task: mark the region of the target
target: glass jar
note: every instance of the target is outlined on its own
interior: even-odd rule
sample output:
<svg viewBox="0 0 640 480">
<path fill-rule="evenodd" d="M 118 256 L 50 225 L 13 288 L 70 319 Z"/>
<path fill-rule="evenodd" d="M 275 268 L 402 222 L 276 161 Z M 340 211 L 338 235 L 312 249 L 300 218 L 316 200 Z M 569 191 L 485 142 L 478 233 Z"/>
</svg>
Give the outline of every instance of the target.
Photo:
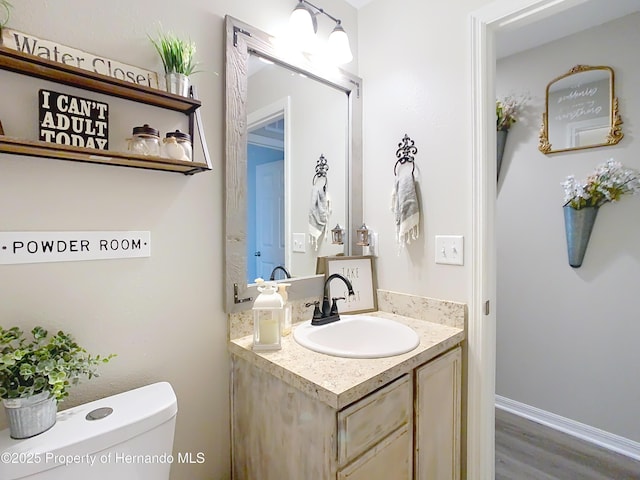
<svg viewBox="0 0 640 480">
<path fill-rule="evenodd" d="M 171 138 L 175 138 L 178 144 L 183 148 L 185 156 L 184 160 L 191 161 L 193 156 L 192 149 L 192 145 L 191 136 L 187 133 L 182 132 L 179 130 L 172 132 L 167 132 L 165 138 L 165 142 Z"/>
<path fill-rule="evenodd" d="M 160 138 L 158 130 L 149 126 L 147 123 L 142 126 L 136 127 L 133 128 L 133 134 L 131 139 L 129 139 L 129 150 L 137 154 L 159 156 L 160 154 Z"/>
</svg>

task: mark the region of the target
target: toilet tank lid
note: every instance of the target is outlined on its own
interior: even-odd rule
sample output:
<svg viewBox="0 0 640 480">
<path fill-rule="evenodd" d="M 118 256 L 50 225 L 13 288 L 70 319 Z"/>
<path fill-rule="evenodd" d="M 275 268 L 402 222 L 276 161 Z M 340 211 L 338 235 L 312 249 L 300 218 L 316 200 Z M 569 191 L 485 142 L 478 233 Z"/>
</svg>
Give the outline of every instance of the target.
<svg viewBox="0 0 640 480">
<path fill-rule="evenodd" d="M 50 458 L 54 455 L 89 455 L 106 449 L 142 434 L 172 419 L 177 414 L 177 399 L 169 382 L 158 382 L 58 412 L 56 424 L 49 430 L 37 436 L 22 440 L 14 440 L 9 437 L 8 429 L 0 432 L 0 452 L 18 457 L 32 456 L 44 459 L 38 464 L 8 463 L 0 462 L 0 478 L 22 478 L 17 475 L 9 476 L 18 467 L 28 467 L 30 474 L 51 468 L 56 465 L 46 465 L 44 460 L 48 452 Z M 85 419 L 88 413 L 103 407 L 113 408 L 113 413 L 101 419 L 92 421 Z"/>
</svg>

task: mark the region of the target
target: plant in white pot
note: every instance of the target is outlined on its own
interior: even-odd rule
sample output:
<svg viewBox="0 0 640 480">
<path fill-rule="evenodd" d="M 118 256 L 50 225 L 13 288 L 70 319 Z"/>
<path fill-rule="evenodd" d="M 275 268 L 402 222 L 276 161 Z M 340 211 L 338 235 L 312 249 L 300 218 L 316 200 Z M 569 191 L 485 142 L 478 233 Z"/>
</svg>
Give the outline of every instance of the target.
<svg viewBox="0 0 640 480">
<path fill-rule="evenodd" d="M 8 23 L 10 17 L 12 5 L 8 0 L 0 0 L 0 44 L 2 44 L 1 35 L 3 27 Z"/>
<path fill-rule="evenodd" d="M 168 92 L 185 96 L 189 96 L 190 75 L 196 73 L 197 61 L 196 63 L 194 57 L 196 50 L 195 43 L 181 39 L 171 32 L 164 32 L 160 31 L 157 40 L 149 37 L 160 57 L 162 61 L 165 73 L 166 84 Z"/>
<path fill-rule="evenodd" d="M 0 393 L 8 420 L 11 438 L 27 438 L 46 431 L 54 425 L 56 420 L 57 404 L 67 397 L 69 388 L 79 383 L 82 378 L 90 379 L 97 376 L 97 367 L 101 364 L 109 362 L 115 355 L 111 354 L 105 357 L 99 355 L 93 356 L 77 344 L 72 336 L 62 331 L 50 336 L 44 328 L 37 326 L 31 330 L 31 339 L 25 338 L 23 331 L 16 327 L 8 329 L 0 328 Z"/>
</svg>

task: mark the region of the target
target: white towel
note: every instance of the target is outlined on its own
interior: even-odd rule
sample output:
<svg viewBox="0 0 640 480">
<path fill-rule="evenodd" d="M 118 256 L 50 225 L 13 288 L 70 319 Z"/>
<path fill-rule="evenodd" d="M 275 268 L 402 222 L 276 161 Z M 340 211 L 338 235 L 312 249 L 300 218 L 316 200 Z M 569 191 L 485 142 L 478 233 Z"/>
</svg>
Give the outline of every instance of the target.
<svg viewBox="0 0 640 480">
<path fill-rule="evenodd" d="M 309 228 L 310 244 L 317 251 L 319 242 L 322 236 L 326 234 L 330 213 L 330 202 L 322 181 L 318 181 L 312 186 L 311 197 L 309 212 Z"/>
<path fill-rule="evenodd" d="M 391 208 L 395 216 L 396 230 L 396 238 L 400 248 L 418 238 L 419 234 L 419 228 L 420 210 L 412 168 L 400 168 L 395 180 L 394 187 L 392 193 L 392 203 Z"/>
</svg>

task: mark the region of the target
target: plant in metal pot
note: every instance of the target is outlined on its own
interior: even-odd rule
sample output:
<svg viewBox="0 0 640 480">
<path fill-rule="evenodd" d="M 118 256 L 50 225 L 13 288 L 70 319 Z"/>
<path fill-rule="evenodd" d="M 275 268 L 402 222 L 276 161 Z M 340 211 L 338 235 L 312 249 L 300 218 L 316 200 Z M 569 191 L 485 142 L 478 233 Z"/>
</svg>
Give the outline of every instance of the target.
<svg viewBox="0 0 640 480">
<path fill-rule="evenodd" d="M 168 92 L 188 96 L 189 84 L 189 76 L 197 72 L 196 69 L 198 64 L 195 60 L 194 56 L 196 51 L 196 47 L 194 42 L 180 38 L 172 32 L 167 32 L 159 31 L 157 40 L 149 36 L 151 41 L 162 61 L 166 78 Z"/>
<path fill-rule="evenodd" d="M 497 171 L 499 177 L 507 135 L 510 129 L 522 113 L 524 108 L 531 98 L 528 94 L 523 94 L 518 96 L 514 95 L 510 95 L 496 101 L 496 116 L 497 138 Z"/>
<path fill-rule="evenodd" d="M 617 202 L 625 194 L 640 194 L 640 174 L 637 170 L 625 167 L 620 162 L 610 159 L 597 167 L 595 171 L 583 182 L 576 179 L 574 175 L 569 175 L 562 184 L 564 191 L 564 214 L 569 260 L 570 265 L 575 268 L 580 267 L 583 260 L 599 207 L 610 202 Z"/>
<path fill-rule="evenodd" d="M 83 378 L 90 379 L 98 376 L 97 367 L 108 362 L 116 355 L 101 356 L 88 354 L 85 349 L 78 345 L 72 335 L 61 331 L 51 336 L 44 328 L 37 326 L 31 330 L 31 338 L 26 338 L 23 331 L 16 327 L 6 329 L 0 326 L 0 394 L 7 414 L 11 436 L 15 438 L 26 438 L 42 432 L 53 426 L 58 403 L 64 400 L 70 387 L 79 383 Z"/>
</svg>

